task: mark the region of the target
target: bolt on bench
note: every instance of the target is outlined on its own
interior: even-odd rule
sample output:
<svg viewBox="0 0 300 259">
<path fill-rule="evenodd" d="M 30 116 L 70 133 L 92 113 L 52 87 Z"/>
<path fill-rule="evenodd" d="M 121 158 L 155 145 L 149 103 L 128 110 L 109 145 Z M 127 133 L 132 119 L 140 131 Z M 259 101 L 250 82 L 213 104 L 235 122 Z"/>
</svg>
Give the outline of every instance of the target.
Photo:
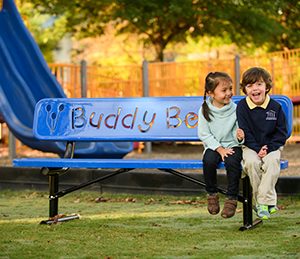
<svg viewBox="0 0 300 259">
<path fill-rule="evenodd" d="M 108 178 L 136 169 L 157 169 L 185 179 L 203 187 L 205 183 L 196 179 L 181 171 L 195 170 L 204 168 L 201 160 L 155 159 L 148 160 L 134 159 L 117 159 L 73 158 L 75 143 L 82 141 L 102 141 L 111 142 L 118 141 L 143 142 L 147 141 L 188 142 L 200 141 L 197 135 L 198 111 L 203 101 L 202 97 L 146 97 L 144 98 L 108 98 L 86 99 L 70 99 L 66 98 L 56 99 L 44 99 L 38 102 L 35 109 L 33 130 L 35 137 L 47 145 L 47 141 L 61 141 L 66 143 L 65 155 L 61 158 L 20 158 L 13 161 L 14 167 L 30 167 L 41 168 L 41 171 L 49 177 L 49 215 L 50 219 L 42 222 L 48 224 L 53 223 L 53 219 L 58 213 L 58 199 L 67 194 Z M 110 173 L 85 183 L 63 190 L 59 190 L 59 175 L 65 172 L 70 168 L 99 169 L 100 172 Z M 252 211 L 252 193 L 249 178 L 245 177 L 242 184 L 242 194 L 238 196 L 238 200 L 243 203 L 243 225 L 240 230 L 250 229 L 261 222 L 257 220 L 253 222 Z M 287 96 L 271 96 L 280 103 L 286 115 L 289 134 L 290 136 L 292 129 L 292 102 Z M 65 221 L 79 217 L 75 215 L 60 218 L 56 221 Z M 288 168 L 288 161 L 281 161 L 281 169 Z M 236 103 L 244 97 L 236 96 L 232 98 Z M 226 194 L 225 190 L 219 188 L 219 193 Z M 219 168 L 224 168 L 224 164 L 220 163 Z M 199 157 L 203 156 L 199 151 Z"/>
</svg>

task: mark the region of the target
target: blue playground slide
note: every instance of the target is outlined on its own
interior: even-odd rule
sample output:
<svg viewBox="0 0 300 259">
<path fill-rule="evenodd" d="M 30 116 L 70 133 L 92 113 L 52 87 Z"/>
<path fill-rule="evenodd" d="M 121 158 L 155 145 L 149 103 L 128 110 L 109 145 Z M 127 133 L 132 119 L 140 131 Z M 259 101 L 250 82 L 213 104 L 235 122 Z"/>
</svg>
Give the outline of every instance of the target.
<svg viewBox="0 0 300 259">
<path fill-rule="evenodd" d="M 23 143 L 31 148 L 47 152 L 52 152 L 62 156 L 65 149 L 65 143 L 53 142 L 43 142 L 36 139 L 33 135 L 32 130 L 34 110 L 35 105 L 40 99 L 47 98 L 64 98 L 66 97 L 61 87 L 49 69 L 38 46 L 25 26 L 13 0 L 3 0 L 3 6 L 0 12 L 0 118 L 5 121 L 13 134 Z M 95 142 L 91 143 L 83 142 L 77 145 L 75 151 L 75 157 L 121 158 L 133 149 L 133 144 L 128 142 Z"/>
</svg>

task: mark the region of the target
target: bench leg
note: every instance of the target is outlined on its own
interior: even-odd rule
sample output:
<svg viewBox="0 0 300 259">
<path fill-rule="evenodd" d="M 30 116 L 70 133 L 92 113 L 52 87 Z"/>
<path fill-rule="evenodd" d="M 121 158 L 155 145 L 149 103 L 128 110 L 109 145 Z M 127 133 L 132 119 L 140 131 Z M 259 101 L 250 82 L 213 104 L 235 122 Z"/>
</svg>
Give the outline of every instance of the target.
<svg viewBox="0 0 300 259">
<path fill-rule="evenodd" d="M 57 173 L 50 174 L 52 173 L 49 174 L 49 216 L 50 218 L 56 216 L 58 213 L 58 197 L 57 197 L 54 195 L 58 192 L 59 186 L 59 174 Z"/>
<path fill-rule="evenodd" d="M 46 167 L 46 169 L 43 169 L 44 173 L 48 175 L 49 179 L 49 219 L 47 220 L 41 221 L 40 224 L 51 224 L 80 218 L 80 216 L 76 214 L 74 215 L 67 216 L 62 214 L 60 216 L 58 213 L 58 202 L 59 198 L 67 194 L 77 190 L 81 189 L 94 183 L 99 182 L 119 174 L 127 172 L 132 170 L 134 170 L 130 168 L 128 169 L 120 169 L 107 175 L 82 184 L 77 186 L 74 186 L 70 188 L 60 191 L 59 190 L 59 172 L 61 170 L 56 169 L 54 170 L 57 172 L 53 172 L 49 171 Z"/>
<path fill-rule="evenodd" d="M 50 173 L 48 174 L 49 180 L 49 218 L 50 219 L 41 221 L 40 224 L 51 224 L 66 221 L 75 219 L 79 219 L 79 215 L 72 215 L 68 216 L 62 215 L 63 216 L 58 215 L 58 201 L 59 197 L 55 194 L 58 192 L 59 188 L 59 173 Z"/>
<path fill-rule="evenodd" d="M 243 223 L 244 225 L 238 229 L 242 231 L 247 230 L 255 227 L 259 224 L 263 222 L 261 221 L 263 220 L 257 219 L 253 222 L 252 209 L 253 211 L 252 200 L 252 190 L 249 177 L 247 176 L 245 177 L 244 177 L 242 181 L 243 185 L 243 197 L 245 198 L 243 202 Z"/>
</svg>

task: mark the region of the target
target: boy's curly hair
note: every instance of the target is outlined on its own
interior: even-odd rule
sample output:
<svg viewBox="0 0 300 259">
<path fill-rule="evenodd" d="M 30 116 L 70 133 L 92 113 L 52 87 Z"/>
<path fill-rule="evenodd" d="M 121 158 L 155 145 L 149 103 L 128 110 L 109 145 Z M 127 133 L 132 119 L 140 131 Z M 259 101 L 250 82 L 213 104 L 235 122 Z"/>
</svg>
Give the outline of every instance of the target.
<svg viewBox="0 0 300 259">
<path fill-rule="evenodd" d="M 246 94 L 246 86 L 250 84 L 254 84 L 256 82 L 260 80 L 263 80 L 266 84 L 266 93 L 268 93 L 271 89 L 273 85 L 271 76 L 268 71 L 260 67 L 252 67 L 244 72 L 242 77 L 242 81 L 240 85 L 242 91 Z"/>
</svg>

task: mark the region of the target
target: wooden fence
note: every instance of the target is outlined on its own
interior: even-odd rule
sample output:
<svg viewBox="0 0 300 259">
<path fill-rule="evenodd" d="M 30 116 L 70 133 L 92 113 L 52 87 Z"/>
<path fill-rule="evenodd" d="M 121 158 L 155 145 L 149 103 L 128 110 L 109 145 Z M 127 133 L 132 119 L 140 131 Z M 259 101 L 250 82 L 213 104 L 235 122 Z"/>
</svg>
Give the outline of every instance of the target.
<svg viewBox="0 0 300 259">
<path fill-rule="evenodd" d="M 204 91 L 204 80 L 206 75 L 211 71 L 223 71 L 228 73 L 233 79 L 235 86 L 235 94 L 239 94 L 239 82 L 243 71 L 253 66 L 258 66 L 263 67 L 269 71 L 272 76 L 274 84 L 272 91 L 273 94 L 283 94 L 288 96 L 294 100 L 300 100 L 300 49 L 277 52 L 253 57 L 242 57 L 236 56 L 231 59 L 222 60 L 218 59 L 214 59 L 202 61 L 150 63 L 144 62 L 140 65 L 118 66 L 105 67 L 103 66 L 88 66 L 83 70 L 81 65 L 71 64 L 49 64 L 50 68 L 62 86 L 68 97 L 81 97 L 83 87 L 81 77 L 85 76 L 87 80 L 85 87 L 86 91 L 85 96 L 90 97 L 134 97 L 146 95 L 153 96 L 192 96 L 203 95 Z M 300 138 L 300 114 L 299 105 L 295 105 L 294 110 L 294 124 L 293 137 Z M 86 71 L 85 75 L 81 71 Z"/>
</svg>

